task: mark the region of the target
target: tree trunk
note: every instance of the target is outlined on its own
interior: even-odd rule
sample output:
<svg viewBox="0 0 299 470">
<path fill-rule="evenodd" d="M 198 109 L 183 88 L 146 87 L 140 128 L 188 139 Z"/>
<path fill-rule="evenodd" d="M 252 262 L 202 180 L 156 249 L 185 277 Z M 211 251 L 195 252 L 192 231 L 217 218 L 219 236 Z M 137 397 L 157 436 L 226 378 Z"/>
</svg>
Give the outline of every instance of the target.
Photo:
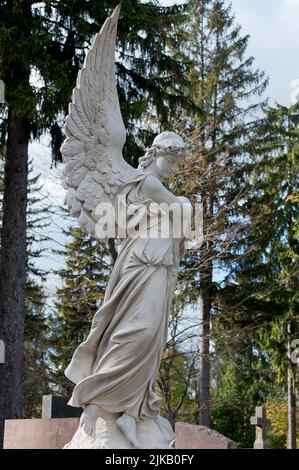
<svg viewBox="0 0 299 470">
<path fill-rule="evenodd" d="M 210 262 L 200 270 L 201 293 L 200 296 L 200 326 L 199 349 L 199 379 L 198 377 L 199 385 L 199 424 L 210 427 L 210 357 L 209 353 L 210 339 L 210 316 L 212 304 L 211 290 L 212 280 L 212 266 Z"/>
<path fill-rule="evenodd" d="M 291 346 L 292 340 L 292 326 L 290 321 L 288 324 L 288 358 L 289 362 L 288 371 L 288 432 L 287 445 L 288 449 L 296 449 L 296 369 L 291 362 L 291 354 L 292 350 Z"/>
<path fill-rule="evenodd" d="M 296 449 L 296 400 L 295 383 L 295 379 L 292 367 L 288 368 L 288 437 L 287 441 L 288 445 L 288 449 Z"/>
<path fill-rule="evenodd" d="M 8 139 L 4 178 L 3 214 L 1 252 L 0 273 L 0 337 L 5 343 L 5 363 L 1 365 L 0 396 L 0 447 L 2 444 L 5 419 L 21 418 L 23 413 L 22 407 L 21 386 L 22 361 L 24 329 L 25 297 L 26 251 L 26 217 L 27 195 L 28 151 L 29 134 L 27 121 L 21 117 L 16 117 L 9 113 L 8 120 Z"/>
</svg>

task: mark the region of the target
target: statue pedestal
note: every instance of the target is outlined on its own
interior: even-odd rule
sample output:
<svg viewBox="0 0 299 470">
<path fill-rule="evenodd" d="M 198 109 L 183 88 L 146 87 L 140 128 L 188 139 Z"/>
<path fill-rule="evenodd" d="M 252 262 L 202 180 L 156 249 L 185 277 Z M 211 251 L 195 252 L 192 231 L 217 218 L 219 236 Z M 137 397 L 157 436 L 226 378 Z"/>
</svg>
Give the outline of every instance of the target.
<svg viewBox="0 0 299 470">
<path fill-rule="evenodd" d="M 4 445 L 4 449 L 104 449 L 134 449 L 120 431 L 115 424 L 116 418 L 109 416 L 99 417 L 97 422 L 96 437 L 89 437 L 85 432 L 78 428 L 79 424 L 79 418 L 37 419 L 24 419 L 6 420 L 5 424 Z M 141 449 L 171 449 L 170 443 L 175 438 L 170 425 L 165 419 L 160 417 L 157 424 L 154 420 L 150 419 L 138 424 L 137 429 Z"/>
<path fill-rule="evenodd" d="M 113 418 L 98 418 L 96 437 L 89 437 L 82 430 L 78 430 L 79 418 L 39 419 L 28 419 L 6 420 L 5 424 L 4 449 L 60 449 L 64 448 L 73 449 L 133 449 L 117 427 Z M 226 449 L 235 448 L 236 444 L 231 440 L 211 429 L 201 426 L 197 426 L 186 423 L 176 423 L 176 449 Z M 168 427 L 162 418 L 165 426 L 163 434 L 158 425 L 152 419 L 138 425 L 138 433 L 142 449 L 172 449 L 169 444 L 169 438 L 174 436 L 170 433 L 168 439 L 166 434 Z"/>
<path fill-rule="evenodd" d="M 70 442 L 63 447 L 66 449 L 134 449 L 135 447 L 130 444 L 126 437 L 118 428 L 116 424 L 116 420 L 121 415 L 105 413 L 97 419 L 96 435 L 92 437 L 86 434 L 84 430 L 78 428 L 75 434 Z M 176 438 L 169 423 L 164 417 L 159 416 L 155 419 L 148 419 L 137 424 L 137 435 L 141 449 L 172 449 L 172 442 Z"/>
</svg>

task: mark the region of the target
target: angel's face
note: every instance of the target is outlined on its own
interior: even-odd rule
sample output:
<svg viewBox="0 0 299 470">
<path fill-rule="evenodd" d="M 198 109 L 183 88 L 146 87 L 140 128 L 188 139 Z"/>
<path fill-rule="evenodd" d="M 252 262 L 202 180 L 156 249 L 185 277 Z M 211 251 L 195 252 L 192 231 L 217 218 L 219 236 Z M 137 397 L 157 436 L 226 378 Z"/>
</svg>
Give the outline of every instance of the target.
<svg viewBox="0 0 299 470">
<path fill-rule="evenodd" d="M 169 176 L 172 172 L 176 170 L 177 167 L 179 162 L 178 161 L 179 159 L 175 156 L 168 154 L 165 153 L 163 156 L 163 154 L 159 154 L 158 158 L 156 160 L 156 168 L 161 178 L 165 178 Z"/>
</svg>

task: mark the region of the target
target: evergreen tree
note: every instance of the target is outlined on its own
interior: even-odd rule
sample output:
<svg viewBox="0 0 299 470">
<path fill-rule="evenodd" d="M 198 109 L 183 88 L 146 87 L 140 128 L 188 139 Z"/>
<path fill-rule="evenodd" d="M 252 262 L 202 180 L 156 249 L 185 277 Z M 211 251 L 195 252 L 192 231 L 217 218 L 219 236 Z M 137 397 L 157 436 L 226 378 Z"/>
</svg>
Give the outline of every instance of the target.
<svg viewBox="0 0 299 470">
<path fill-rule="evenodd" d="M 232 363 L 228 363 L 221 378 L 220 386 L 213 396 L 213 401 L 211 413 L 211 422 L 212 428 L 235 441 L 238 447 L 245 448 L 252 448 L 255 437 L 255 433 L 254 429 L 250 423 L 250 418 L 254 413 L 254 406 L 257 400 L 254 396 L 256 393 L 256 383 L 244 378 L 239 372 L 238 368 Z"/>
<path fill-rule="evenodd" d="M 29 275 L 26 281 L 25 321 L 23 367 L 23 389 L 24 415 L 26 418 L 41 417 L 42 396 L 51 393 L 49 379 L 48 350 L 49 346 L 45 306 L 46 298 L 42 288 L 38 282 Z"/>
<path fill-rule="evenodd" d="M 216 282 L 215 275 L 219 269 L 230 270 L 231 257 L 228 248 L 238 232 L 238 222 L 236 218 L 240 201 L 244 196 L 246 185 L 246 166 L 254 149 L 251 137 L 258 119 L 258 113 L 262 104 L 261 96 L 267 84 L 264 73 L 254 68 L 254 57 L 246 57 L 246 53 L 249 37 L 242 35 L 240 26 L 236 25 L 232 9 L 222 0 L 190 0 L 188 4 L 189 8 L 189 20 L 188 29 L 190 43 L 188 47 L 194 67 L 190 76 L 190 95 L 199 109 L 192 119 L 186 118 L 191 144 L 191 155 L 178 176 L 178 188 L 195 202 L 201 203 L 203 214 L 203 241 L 199 252 L 195 251 L 189 253 L 184 262 L 185 279 L 189 281 L 190 289 L 198 292 L 199 313 L 201 325 L 199 356 L 200 361 L 199 382 L 199 423 L 209 426 L 210 400 L 210 326 L 211 318 L 216 306 L 216 294 L 221 284 Z"/>
<path fill-rule="evenodd" d="M 42 399 L 42 395 L 49 392 L 47 367 L 46 360 L 48 344 L 47 343 L 47 330 L 45 310 L 45 294 L 42 287 L 42 283 L 46 280 L 47 273 L 38 268 L 36 262 L 43 252 L 42 244 L 46 238 L 39 233 L 47 226 L 46 219 L 49 214 L 49 209 L 46 203 L 44 207 L 45 198 L 40 195 L 42 187 L 38 183 L 39 175 L 33 177 L 29 176 L 29 189 L 27 213 L 27 269 L 26 286 L 25 309 L 25 324 L 23 354 L 23 390 L 24 412 L 25 416 L 29 418 L 40 415 Z M 1 202 L 4 189 L 3 180 L 3 161 L 1 161 L 0 172 L 0 192 Z M 29 174 L 32 174 L 32 162 L 29 168 Z M 2 212 L 0 209 L 0 224 L 2 220 Z"/>
<path fill-rule="evenodd" d="M 255 137 L 256 149 L 256 160 L 251 164 L 256 166 L 251 174 L 248 197 L 239 214 L 244 219 L 242 235 L 234 247 L 236 258 L 242 256 L 236 264 L 236 269 L 229 278 L 226 286 L 222 293 L 222 300 L 226 303 L 221 317 L 229 316 L 237 324 L 243 327 L 246 325 L 256 329 L 261 345 L 269 355 L 278 373 L 278 377 L 286 389 L 288 383 L 289 415 L 289 446 L 294 448 L 296 441 L 296 364 L 292 363 L 289 350 L 293 339 L 298 338 L 298 282 L 299 278 L 298 259 L 298 178 L 299 132 L 299 105 L 289 107 L 279 106 L 267 110 Z"/>
<path fill-rule="evenodd" d="M 224 318 L 221 310 L 213 320 L 212 337 L 213 346 L 211 375 L 212 379 L 212 396 L 211 419 L 213 428 L 236 441 L 239 447 L 252 448 L 255 434 L 249 418 L 254 414 L 255 407 L 265 404 L 268 399 L 281 399 L 281 388 L 277 382 L 277 375 L 269 356 L 260 345 L 257 330 L 248 325 L 241 327 L 233 321 L 229 314 Z"/>
<path fill-rule="evenodd" d="M 46 196 L 42 194 L 42 187 L 39 183 L 40 175 L 31 176 L 33 170 L 31 161 L 29 167 L 27 219 L 27 242 L 26 246 L 27 254 L 26 280 L 25 299 L 25 318 L 23 368 L 23 391 L 24 414 L 26 418 L 39 417 L 41 414 L 42 396 L 50 392 L 47 352 L 49 347 L 48 340 L 46 308 L 46 295 L 43 286 L 49 272 L 43 270 L 38 267 L 38 259 L 43 255 L 45 250 L 43 247 L 46 238 L 43 234 L 49 223 L 48 219 L 51 214 L 51 210 L 47 203 Z"/>
</svg>

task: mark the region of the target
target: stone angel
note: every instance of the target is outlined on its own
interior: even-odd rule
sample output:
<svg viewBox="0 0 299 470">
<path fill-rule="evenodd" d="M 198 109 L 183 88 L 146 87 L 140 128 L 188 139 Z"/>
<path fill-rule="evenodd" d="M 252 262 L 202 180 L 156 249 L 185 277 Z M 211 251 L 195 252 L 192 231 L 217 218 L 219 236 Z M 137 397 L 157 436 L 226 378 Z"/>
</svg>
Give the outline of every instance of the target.
<svg viewBox="0 0 299 470">
<path fill-rule="evenodd" d="M 64 186 L 68 189 L 66 201 L 72 215 L 79 218 L 80 226 L 101 241 L 108 241 L 103 234 L 104 207 L 111 203 L 111 211 L 118 205 L 114 222 L 119 228 L 122 211 L 126 212 L 125 225 L 140 228 L 133 235 L 129 233 L 122 235 L 122 244 L 108 284 L 103 304 L 95 314 L 88 337 L 76 350 L 65 372 L 66 377 L 76 385 L 68 405 L 83 408 L 79 428 L 67 448 L 168 448 L 174 436 L 170 423 L 159 414 L 159 397 L 155 391 L 156 381 L 162 355 L 166 343 L 169 311 L 176 283 L 179 263 L 184 251 L 185 234 L 173 236 L 173 221 L 167 236 L 161 236 L 160 224 L 166 205 L 174 205 L 185 208 L 188 200 L 175 196 L 165 188 L 161 181 L 175 169 L 185 154 L 185 143 L 175 132 L 164 132 L 156 137 L 152 146 L 140 160 L 138 170 L 131 167 L 123 158 L 122 151 L 126 138 L 126 131 L 121 114 L 117 91 L 115 71 L 115 53 L 117 26 L 120 9 L 119 5 L 95 37 L 78 77 L 65 125 L 65 140 L 61 149 L 64 162 Z M 115 204 L 119 197 L 122 203 Z M 165 208 L 160 210 L 161 203 Z"/>
</svg>

